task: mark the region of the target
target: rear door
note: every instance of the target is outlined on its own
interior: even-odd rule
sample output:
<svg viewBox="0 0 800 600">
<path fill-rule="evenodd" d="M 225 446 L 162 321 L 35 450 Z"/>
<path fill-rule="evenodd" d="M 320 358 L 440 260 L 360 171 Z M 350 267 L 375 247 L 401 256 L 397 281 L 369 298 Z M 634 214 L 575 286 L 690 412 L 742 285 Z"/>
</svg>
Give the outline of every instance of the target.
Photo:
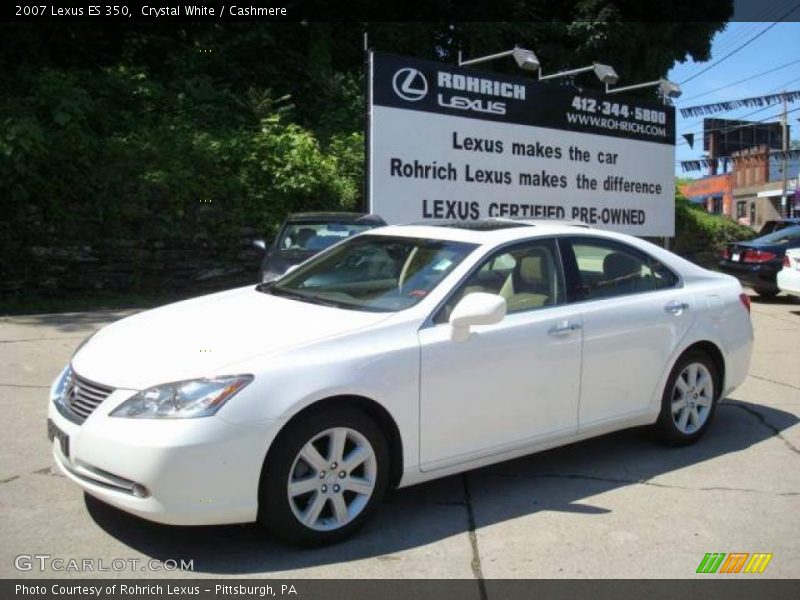
<svg viewBox="0 0 800 600">
<path fill-rule="evenodd" d="M 637 249 L 624 243 L 599 237 L 574 237 L 560 239 L 567 275 L 568 301 L 579 309 L 583 325 L 583 339 L 579 429 L 644 413 L 668 365 L 669 359 L 693 322 L 697 308 L 689 291 L 682 287 L 678 277 L 663 265 Z"/>
</svg>

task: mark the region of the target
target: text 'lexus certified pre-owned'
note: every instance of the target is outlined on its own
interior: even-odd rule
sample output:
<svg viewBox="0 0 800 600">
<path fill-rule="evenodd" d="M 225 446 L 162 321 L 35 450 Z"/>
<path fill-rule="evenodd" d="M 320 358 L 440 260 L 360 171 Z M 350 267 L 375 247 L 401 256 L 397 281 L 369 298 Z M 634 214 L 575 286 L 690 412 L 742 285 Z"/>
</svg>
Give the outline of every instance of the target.
<svg viewBox="0 0 800 600">
<path fill-rule="evenodd" d="M 487 221 L 382 227 L 339 242 L 276 281 L 213 294 L 136 314 L 103 328 L 82 344 L 51 387 L 48 425 L 55 461 L 66 476 L 100 500 L 146 519 L 169 524 L 219 524 L 259 521 L 276 535 L 294 543 L 317 544 L 341 540 L 369 519 L 389 486 L 407 486 L 623 428 L 647 425 L 671 445 L 693 443 L 709 428 L 718 401 L 745 380 L 753 343 L 748 298 L 735 278 L 703 269 L 661 248 L 629 236 L 558 223 Z"/>
</svg>

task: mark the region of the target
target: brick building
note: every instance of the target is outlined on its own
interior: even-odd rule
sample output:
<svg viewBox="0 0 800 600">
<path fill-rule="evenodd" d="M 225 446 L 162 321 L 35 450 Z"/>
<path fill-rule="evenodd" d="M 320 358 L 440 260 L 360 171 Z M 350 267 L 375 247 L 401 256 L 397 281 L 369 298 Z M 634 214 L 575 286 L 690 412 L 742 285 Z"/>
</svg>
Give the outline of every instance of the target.
<svg viewBox="0 0 800 600">
<path fill-rule="evenodd" d="M 733 198 L 733 173 L 724 173 L 716 175 L 710 175 L 679 186 L 681 193 L 693 202 L 703 205 L 708 212 L 721 215 L 725 215 L 733 218 L 734 203 Z"/>
<path fill-rule="evenodd" d="M 782 210 L 781 201 L 783 193 L 783 159 L 769 155 L 766 145 L 752 148 L 733 153 L 733 198 L 735 205 L 732 217 L 759 230 L 766 221 L 779 218 L 786 213 Z M 800 168 L 800 159 L 791 159 L 786 161 L 787 175 L 787 194 L 790 206 L 796 193 L 798 172 Z"/>
<path fill-rule="evenodd" d="M 728 217 L 758 230 L 765 222 L 782 217 L 781 202 L 783 191 L 783 160 L 774 156 L 770 157 L 767 146 L 758 146 L 732 153 L 732 171 L 720 174 L 712 174 L 692 181 L 679 186 L 680 191 L 693 202 L 704 205 L 708 212 Z M 800 160 L 796 158 L 787 161 L 787 193 L 790 205 L 798 193 L 798 172 L 800 172 Z M 794 201 L 794 214 L 800 213 L 800 205 Z"/>
<path fill-rule="evenodd" d="M 681 192 L 691 200 L 704 206 L 708 212 L 725 216 L 759 230 L 767 220 L 779 218 L 785 213 L 781 204 L 785 178 L 789 209 L 794 205 L 794 214 L 800 213 L 800 204 L 792 201 L 799 195 L 797 182 L 800 162 L 797 158 L 786 161 L 786 178 L 783 173 L 784 159 L 774 154 L 784 147 L 784 138 L 791 139 L 790 127 L 779 122 L 764 123 L 712 118 L 704 119 L 703 146 L 708 166 L 708 176 L 680 185 Z"/>
</svg>

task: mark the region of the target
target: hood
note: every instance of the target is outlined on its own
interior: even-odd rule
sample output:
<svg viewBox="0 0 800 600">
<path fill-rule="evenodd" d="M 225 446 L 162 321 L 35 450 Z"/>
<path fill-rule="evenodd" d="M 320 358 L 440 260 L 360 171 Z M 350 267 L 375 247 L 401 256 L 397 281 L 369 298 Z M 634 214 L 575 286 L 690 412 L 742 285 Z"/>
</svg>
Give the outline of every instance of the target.
<svg viewBox="0 0 800 600">
<path fill-rule="evenodd" d="M 90 380 L 116 388 L 143 389 L 156 384 L 214 375 L 237 374 L 236 364 L 252 357 L 271 354 L 342 335 L 372 326 L 388 318 L 389 314 L 345 310 L 277 297 L 259 292 L 252 286 L 241 288 L 177 303 L 137 314 L 114 323 L 102 329 L 73 357 L 72 366 L 78 374 Z"/>
</svg>

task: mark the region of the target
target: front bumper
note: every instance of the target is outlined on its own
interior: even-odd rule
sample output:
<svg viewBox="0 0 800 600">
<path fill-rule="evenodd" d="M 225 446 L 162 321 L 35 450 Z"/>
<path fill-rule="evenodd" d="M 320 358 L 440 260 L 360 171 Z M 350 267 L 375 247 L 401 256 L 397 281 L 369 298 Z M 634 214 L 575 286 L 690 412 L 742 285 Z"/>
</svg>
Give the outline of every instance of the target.
<svg viewBox="0 0 800 600">
<path fill-rule="evenodd" d="M 109 417 L 108 413 L 134 392 L 118 389 L 80 425 L 64 417 L 50 401 L 47 419 L 69 438 L 67 457 L 58 438 L 53 440 L 53 457 L 59 469 L 92 496 L 125 511 L 155 522 L 178 525 L 212 525 L 255 521 L 257 515 L 259 478 L 266 453 L 279 428 L 277 421 L 246 425 L 233 425 L 216 416 L 190 419 L 134 419 Z M 147 488 L 146 498 L 135 495 L 134 483 Z"/>
</svg>

